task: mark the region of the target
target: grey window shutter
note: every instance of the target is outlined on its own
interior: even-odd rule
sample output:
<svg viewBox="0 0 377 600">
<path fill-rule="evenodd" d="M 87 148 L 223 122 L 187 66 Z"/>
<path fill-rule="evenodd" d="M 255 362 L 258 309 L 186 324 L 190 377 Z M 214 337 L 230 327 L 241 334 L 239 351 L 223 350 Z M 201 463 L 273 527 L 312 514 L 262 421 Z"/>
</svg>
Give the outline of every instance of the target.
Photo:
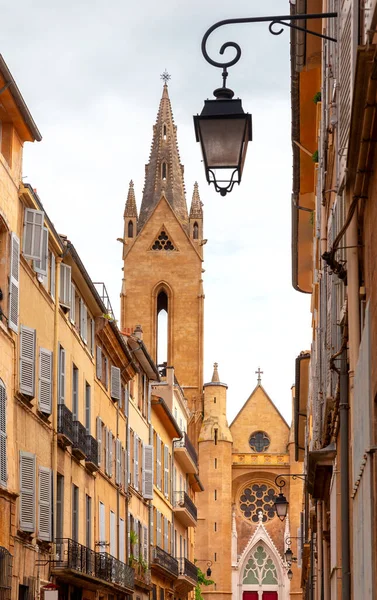
<svg viewBox="0 0 377 600">
<path fill-rule="evenodd" d="M 102 350 L 100 346 L 97 346 L 96 349 L 96 375 L 98 379 L 101 379 L 102 377 Z"/>
<path fill-rule="evenodd" d="M 144 499 L 153 499 L 153 445 L 144 445 L 143 452 L 143 491 L 142 491 Z"/>
<path fill-rule="evenodd" d="M 161 519 L 162 515 L 161 514 L 157 509 L 156 514 L 156 522 L 157 540 L 157 546 L 161 547 L 162 546 L 161 541 Z"/>
<path fill-rule="evenodd" d="M 7 445 L 6 422 L 6 390 L 4 384 L 0 379 L 0 485 L 6 487 L 7 483 Z"/>
<path fill-rule="evenodd" d="M 69 309 L 71 306 L 71 267 L 61 262 L 60 267 L 60 279 L 59 300 L 60 304 Z"/>
<path fill-rule="evenodd" d="M 85 386 L 85 423 L 86 433 L 89 435 L 91 432 L 91 387 L 86 381 Z"/>
<path fill-rule="evenodd" d="M 35 272 L 47 276 L 48 266 L 48 229 L 45 227 L 43 227 L 42 238 L 42 252 L 41 259 L 37 259 L 33 261 L 33 265 Z"/>
<path fill-rule="evenodd" d="M 161 490 L 162 484 L 161 453 L 161 440 L 159 436 L 157 434 L 156 441 L 156 452 L 157 456 L 156 473 L 156 482 L 157 488 Z"/>
<path fill-rule="evenodd" d="M 20 529 L 29 532 L 35 532 L 35 479 L 36 475 L 35 470 L 35 455 L 28 452 L 21 451 L 20 454 Z"/>
<path fill-rule="evenodd" d="M 165 516 L 164 519 L 164 549 L 167 553 L 168 551 L 168 541 L 169 537 L 168 526 L 168 520 Z"/>
<path fill-rule="evenodd" d="M 128 382 L 125 387 L 125 396 L 124 409 L 125 415 L 128 419 L 129 413 L 129 382 Z"/>
<path fill-rule="evenodd" d="M 127 518 L 127 556 L 129 559 L 131 552 L 131 546 L 130 541 L 131 535 L 130 537 L 131 525 L 131 515 L 132 514 L 128 513 Z"/>
<path fill-rule="evenodd" d="M 87 308 L 83 300 L 81 298 L 80 300 L 80 335 L 85 344 L 86 342 L 87 344 Z"/>
<path fill-rule="evenodd" d="M 55 287 L 56 267 L 56 263 L 55 256 L 53 252 L 51 252 L 50 259 L 50 293 L 51 297 L 55 300 Z"/>
<path fill-rule="evenodd" d="M 127 485 L 130 484 L 131 473 L 130 466 L 130 429 L 128 425 L 127 424 L 127 429 L 126 433 L 127 437 L 127 444 L 126 455 L 127 453 L 126 461 L 127 465 L 126 467 L 127 475 L 127 479 L 126 481 Z"/>
<path fill-rule="evenodd" d="M 139 535 L 139 521 L 140 520 L 136 519 L 134 521 L 134 531 L 136 535 L 136 541 L 134 545 L 134 555 L 136 560 L 139 560 L 139 552 L 140 554 L 139 547 L 140 542 Z"/>
<path fill-rule="evenodd" d="M 38 260 L 42 260 L 43 231 L 44 212 L 32 209 L 25 208 L 24 219 L 23 253 L 26 258 Z"/>
<path fill-rule="evenodd" d="M 121 479 L 121 468 L 120 470 L 121 464 L 121 441 L 117 438 L 115 441 L 115 457 L 116 463 L 115 476 L 115 480 L 117 485 L 120 485 Z"/>
<path fill-rule="evenodd" d="M 21 325 L 20 356 L 20 392 L 28 396 L 34 397 L 35 393 L 35 361 L 36 339 L 36 330 Z"/>
<path fill-rule="evenodd" d="M 134 437 L 134 486 L 137 491 L 139 488 L 139 439 L 137 434 L 135 432 Z"/>
<path fill-rule="evenodd" d="M 109 445 L 108 432 L 108 428 L 106 427 L 104 428 L 105 440 L 105 472 L 108 476 L 109 472 Z"/>
<path fill-rule="evenodd" d="M 52 537 L 52 472 L 49 468 L 39 467 L 39 493 L 38 504 L 39 508 L 38 523 L 38 538 L 45 541 L 51 541 Z"/>
<path fill-rule="evenodd" d="M 70 312 L 70 320 L 72 324 L 75 324 L 76 320 L 76 313 L 75 315 L 76 310 L 75 295 L 76 297 L 75 290 L 76 290 L 75 286 L 72 282 L 71 285 L 71 293 Z"/>
<path fill-rule="evenodd" d="M 121 469 L 120 478 L 120 484 L 123 489 L 125 488 L 126 482 L 127 481 L 126 476 L 126 452 L 122 445 L 121 448 L 121 462 L 120 471 Z"/>
<path fill-rule="evenodd" d="M 40 347 L 39 358 L 39 410 L 45 414 L 50 415 L 52 411 L 52 353 L 53 352 Z"/>
<path fill-rule="evenodd" d="M 59 387 L 58 400 L 59 404 L 65 404 L 65 351 L 63 347 L 59 345 L 59 374 L 58 372 L 59 378 L 58 383 Z"/>
<path fill-rule="evenodd" d="M 19 316 L 19 270 L 20 248 L 20 242 L 18 237 L 13 233 L 11 233 L 10 244 L 11 245 L 10 252 L 10 267 L 9 290 L 9 319 L 8 324 L 11 329 L 17 333 L 18 332 Z"/>
<path fill-rule="evenodd" d="M 120 400 L 121 390 L 121 377 L 120 368 L 113 366 L 111 366 L 111 380 L 110 384 L 111 394 L 111 398 L 115 400 Z"/>
<path fill-rule="evenodd" d="M 91 327 L 91 343 L 90 347 L 91 355 L 94 356 L 95 338 L 95 321 L 94 319 L 90 319 Z"/>
<path fill-rule="evenodd" d="M 109 476 L 112 477 L 113 473 L 113 453 L 114 437 L 110 429 L 108 434 L 109 436 Z"/>
<path fill-rule="evenodd" d="M 147 562 L 148 564 L 148 528 L 145 526 L 143 526 L 143 558 L 146 564 Z"/>
<path fill-rule="evenodd" d="M 98 452 L 98 465 L 101 466 L 102 450 L 102 421 L 101 419 L 98 415 L 96 420 L 97 426 L 97 432 Z"/>
<path fill-rule="evenodd" d="M 164 493 L 165 497 L 169 497 L 169 449 L 167 445 L 165 445 L 164 448 Z"/>
</svg>

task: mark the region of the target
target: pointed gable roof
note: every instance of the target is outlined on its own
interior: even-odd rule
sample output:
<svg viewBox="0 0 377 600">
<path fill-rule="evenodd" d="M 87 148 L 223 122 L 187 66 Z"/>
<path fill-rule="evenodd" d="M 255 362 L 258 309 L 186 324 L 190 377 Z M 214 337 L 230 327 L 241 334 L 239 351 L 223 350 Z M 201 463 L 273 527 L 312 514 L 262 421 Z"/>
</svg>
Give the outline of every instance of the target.
<svg viewBox="0 0 377 600">
<path fill-rule="evenodd" d="M 191 205 L 190 212 L 190 218 L 194 219 L 199 218 L 203 218 L 202 204 L 200 199 L 198 187 L 198 183 L 196 182 L 195 181 L 194 187 Z"/>
<path fill-rule="evenodd" d="M 285 453 L 289 439 L 289 433 L 290 429 L 286 421 L 264 389 L 262 385 L 258 384 L 240 410 L 230 425 L 234 444 L 233 449 L 236 452 L 248 453 L 252 451 L 249 445 L 249 439 L 251 434 L 256 431 L 264 431 L 269 437 L 271 442 L 269 448 L 265 451 L 268 453 Z"/>
<path fill-rule="evenodd" d="M 137 218 L 137 209 L 135 196 L 134 189 L 134 185 L 132 180 L 131 180 L 129 185 L 129 189 L 126 204 L 125 203 L 124 217 L 128 217 Z"/>
<path fill-rule="evenodd" d="M 153 129 L 153 137 L 149 162 L 146 166 L 144 190 L 140 212 L 138 229 L 140 230 L 149 218 L 159 200 L 164 195 L 181 223 L 186 230 L 188 223 L 188 218 L 183 175 L 183 166 L 181 165 L 177 141 L 176 128 L 173 117 L 171 105 L 168 93 L 168 88 L 165 82 L 155 125 Z"/>
</svg>

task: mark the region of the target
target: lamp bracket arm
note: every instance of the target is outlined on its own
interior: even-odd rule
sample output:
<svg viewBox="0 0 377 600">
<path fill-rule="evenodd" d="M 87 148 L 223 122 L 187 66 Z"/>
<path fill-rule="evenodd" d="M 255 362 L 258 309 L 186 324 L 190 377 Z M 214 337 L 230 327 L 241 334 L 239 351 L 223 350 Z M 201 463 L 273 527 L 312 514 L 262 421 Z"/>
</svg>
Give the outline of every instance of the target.
<svg viewBox="0 0 377 600">
<path fill-rule="evenodd" d="M 222 56 L 227 48 L 232 48 L 236 51 L 236 55 L 229 61 L 220 62 L 212 59 L 209 55 L 206 48 L 208 39 L 212 32 L 221 27 L 227 25 L 249 23 L 257 23 L 264 22 L 269 23 L 269 30 L 272 35 L 280 35 L 284 30 L 284 26 L 299 30 L 323 39 L 336 42 L 336 39 L 326 35 L 312 31 L 294 24 L 291 22 L 300 21 L 304 21 L 312 19 L 337 18 L 337 12 L 330 12 L 328 13 L 305 14 L 295 15 L 288 15 L 257 17 L 251 17 L 228 19 L 220 21 L 212 25 L 206 32 L 203 37 L 201 45 L 202 53 L 206 61 L 213 66 L 226 70 L 229 67 L 234 65 L 240 60 L 242 52 L 240 46 L 236 42 L 230 41 L 223 44 L 219 51 Z M 281 25 L 282 27 L 278 30 L 273 30 L 274 25 Z"/>
</svg>

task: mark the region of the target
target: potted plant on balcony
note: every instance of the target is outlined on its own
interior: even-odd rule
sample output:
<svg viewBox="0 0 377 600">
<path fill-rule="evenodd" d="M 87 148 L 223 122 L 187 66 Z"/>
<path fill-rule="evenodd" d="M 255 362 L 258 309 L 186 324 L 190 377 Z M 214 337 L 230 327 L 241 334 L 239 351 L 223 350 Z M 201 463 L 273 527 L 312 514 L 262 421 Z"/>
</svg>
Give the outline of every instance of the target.
<svg viewBox="0 0 377 600">
<path fill-rule="evenodd" d="M 131 549 L 129 557 L 129 565 L 130 567 L 134 567 L 135 563 L 137 563 L 137 559 L 134 555 L 133 550 L 134 552 L 134 547 L 138 542 L 138 536 L 135 531 L 131 530 L 130 531 L 130 549 Z"/>
</svg>

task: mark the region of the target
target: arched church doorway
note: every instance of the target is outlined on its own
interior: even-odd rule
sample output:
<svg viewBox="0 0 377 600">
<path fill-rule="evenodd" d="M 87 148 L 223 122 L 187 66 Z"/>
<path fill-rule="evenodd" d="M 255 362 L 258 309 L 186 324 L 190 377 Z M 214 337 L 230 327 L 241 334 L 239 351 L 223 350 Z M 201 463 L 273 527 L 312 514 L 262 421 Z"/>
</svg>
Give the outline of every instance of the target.
<svg viewBox="0 0 377 600">
<path fill-rule="evenodd" d="M 242 600 L 282 600 L 279 596 L 279 589 L 278 570 L 272 556 L 264 543 L 259 542 L 251 551 L 245 563 L 242 575 Z"/>
</svg>

